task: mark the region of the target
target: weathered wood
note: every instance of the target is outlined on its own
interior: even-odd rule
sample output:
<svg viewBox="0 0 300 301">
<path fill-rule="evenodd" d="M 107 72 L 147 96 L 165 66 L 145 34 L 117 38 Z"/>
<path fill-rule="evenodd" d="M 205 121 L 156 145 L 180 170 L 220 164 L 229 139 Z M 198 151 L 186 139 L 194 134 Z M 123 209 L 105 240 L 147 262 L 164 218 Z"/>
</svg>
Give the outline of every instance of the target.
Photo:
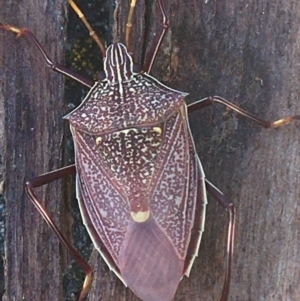
<svg viewBox="0 0 300 301">
<path fill-rule="evenodd" d="M 217 106 L 191 115 L 191 124 L 198 150 L 208 178 L 236 203 L 237 211 L 236 241 L 230 300 L 280 300 L 295 301 L 300 299 L 299 279 L 300 275 L 299 195 L 299 150 L 298 133 L 300 125 L 295 123 L 276 130 L 265 130 L 240 117 L 225 111 L 223 107 Z M 238 104 L 263 118 L 276 119 L 282 116 L 299 113 L 298 96 L 300 73 L 298 68 L 300 3 L 262 0 L 245 2 L 240 0 L 214 1 L 164 0 L 171 28 L 158 55 L 152 74 L 169 86 L 191 93 L 187 101 L 191 102 L 209 95 L 219 95 Z M 57 146 L 62 141 L 61 126 L 61 92 L 55 85 L 61 86 L 62 78 L 46 69 L 35 48 L 23 39 L 16 40 L 11 34 L 0 32 L 1 76 L 7 83 L 3 85 L 6 115 L 6 154 L 4 158 L 6 175 L 8 221 L 7 244 L 7 300 L 21 300 L 20 296 L 25 296 L 25 300 L 62 300 L 60 293 L 59 249 L 57 240 L 41 219 L 25 195 L 23 188 L 24 179 L 55 168 L 62 157 Z M 211 197 L 208 207 L 207 220 L 199 255 L 189 279 L 183 278 L 174 300 L 218 300 L 223 282 L 227 216 Z M 60 4 L 56 3 L 52 14 L 49 6 L 34 3 L 28 2 L 17 6 L 1 1 L 0 20 L 21 26 L 25 25 L 34 31 L 52 57 L 60 61 L 60 53 L 62 40 Z M 138 300 L 106 267 L 102 259 L 96 260 L 94 254 L 95 268 L 95 279 L 88 301 L 104 300 L 133 301 Z M 157 7 L 139 0 L 135 20 L 140 23 L 135 28 L 135 58 L 142 58 L 141 33 L 145 30 L 149 43 L 161 22 Z M 127 17 L 127 11 L 121 0 L 119 5 L 118 24 L 114 29 L 120 36 Z M 59 184 L 41 190 L 41 196 L 55 203 L 58 199 Z M 57 212 L 59 207 L 50 203 L 50 211 Z"/>
<path fill-rule="evenodd" d="M 64 79 L 47 68 L 37 50 L 26 38 L 22 37 L 17 39 L 15 34 L 0 29 L 0 35 L 0 74 L 5 112 L 5 140 L 3 153 L 5 186 L 7 228 L 6 253 L 5 263 L 6 271 L 6 292 L 3 300 L 62 300 L 60 261 L 60 247 L 57 239 L 31 203 L 24 190 L 25 180 L 37 175 L 62 166 L 62 150 L 60 146 L 63 140 L 63 109 L 62 100 L 63 92 L 62 88 Z M 40 1 L 36 0 L 22 1 L 6 1 L 0 0 L 0 22 L 28 28 L 34 32 L 52 58 L 62 63 L 63 52 L 65 15 L 63 9 L 63 1 Z M 61 209 L 60 205 L 61 195 L 61 183 L 57 182 L 38 191 L 38 195 L 46 200 L 48 210 L 54 213 L 55 220 L 59 221 Z"/>
</svg>

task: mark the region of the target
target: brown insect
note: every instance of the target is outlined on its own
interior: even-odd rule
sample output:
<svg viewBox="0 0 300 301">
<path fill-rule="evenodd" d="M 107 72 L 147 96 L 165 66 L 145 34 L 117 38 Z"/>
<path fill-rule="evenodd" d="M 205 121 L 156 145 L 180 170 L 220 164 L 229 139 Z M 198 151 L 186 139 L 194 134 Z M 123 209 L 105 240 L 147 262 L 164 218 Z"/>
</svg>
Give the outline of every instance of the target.
<svg viewBox="0 0 300 301">
<path fill-rule="evenodd" d="M 76 164 L 35 178 L 26 182 L 26 189 L 33 203 L 87 275 L 79 300 L 83 300 L 88 291 L 92 278 L 92 269 L 63 236 L 34 192 L 34 188 L 73 173 L 77 172 L 77 196 L 83 219 L 94 244 L 115 274 L 138 296 L 145 301 L 171 301 L 181 279 L 184 275 L 188 276 L 198 251 L 205 220 L 206 191 L 212 194 L 229 213 L 229 221 L 226 272 L 222 294 L 220 300 L 228 300 L 234 232 L 234 205 L 219 190 L 206 180 L 189 128 L 187 113 L 218 102 L 249 118 L 264 127 L 278 127 L 300 116 L 292 116 L 270 123 L 259 119 L 219 96 L 205 98 L 187 107 L 184 98 L 187 94 L 167 87 L 149 75 L 159 48 L 168 27 L 168 20 L 161 0 L 157 0 L 164 21 L 141 71 L 136 72 L 131 54 L 131 25 L 135 4 L 133 0 L 129 14 L 126 35 L 126 46 L 120 43 L 113 44 L 106 49 L 100 39 L 92 30 L 84 17 L 83 20 L 101 50 L 104 61 L 105 78 L 94 83 L 53 62 L 31 32 L 27 30 L 1 24 L 2 28 L 28 37 L 37 47 L 49 67 L 58 72 L 73 78 L 91 89 L 80 106 L 65 117 L 69 121 L 74 141 Z M 79 16 L 80 11 L 73 1 L 68 1 Z"/>
</svg>

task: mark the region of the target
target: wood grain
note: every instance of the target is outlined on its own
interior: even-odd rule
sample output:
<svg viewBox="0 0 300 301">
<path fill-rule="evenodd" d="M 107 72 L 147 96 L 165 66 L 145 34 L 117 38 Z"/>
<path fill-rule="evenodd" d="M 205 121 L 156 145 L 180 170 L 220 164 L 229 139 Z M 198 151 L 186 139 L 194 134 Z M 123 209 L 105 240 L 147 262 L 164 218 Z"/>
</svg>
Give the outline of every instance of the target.
<svg viewBox="0 0 300 301">
<path fill-rule="evenodd" d="M 55 74 L 45 66 L 44 62 L 34 46 L 25 37 L 16 38 L 16 34 L 0 30 L 0 60 L 1 86 L 3 94 L 5 113 L 5 121 L 4 130 L 5 140 L 3 153 L 6 207 L 6 220 L 7 230 L 5 264 L 6 290 L 4 300 L 62 300 L 60 261 L 60 247 L 58 241 L 29 200 L 24 191 L 25 180 L 37 175 L 57 168 L 62 165 L 62 149 L 60 148 L 63 138 L 62 118 L 63 114 L 62 98 L 63 94 L 63 77 Z M 51 57 L 55 60 L 62 61 L 63 55 L 63 43 L 65 34 L 63 26 L 65 20 L 62 1 L 30 1 L 1 1 L 1 22 L 28 28 L 34 32 Z M 55 220 L 59 221 L 60 215 L 61 183 L 57 182 L 47 187 L 37 190 L 39 196 L 47 201 L 47 207 L 50 212 L 55 212 Z"/>
</svg>

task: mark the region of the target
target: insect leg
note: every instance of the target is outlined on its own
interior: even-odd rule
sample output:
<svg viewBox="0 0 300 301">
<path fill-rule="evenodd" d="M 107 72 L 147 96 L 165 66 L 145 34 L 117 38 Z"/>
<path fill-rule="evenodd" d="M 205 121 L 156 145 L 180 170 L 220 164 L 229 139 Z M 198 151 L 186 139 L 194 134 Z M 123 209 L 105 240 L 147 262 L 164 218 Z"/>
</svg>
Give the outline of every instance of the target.
<svg viewBox="0 0 300 301">
<path fill-rule="evenodd" d="M 39 197 L 35 194 L 34 189 L 49 183 L 66 176 L 76 173 L 76 169 L 75 165 L 71 165 L 48 173 L 47 173 L 31 179 L 26 182 L 26 191 L 35 207 L 36 207 L 44 219 L 51 228 L 55 233 L 61 242 L 66 248 L 82 269 L 86 276 L 80 296 L 78 301 L 82 301 L 88 292 L 92 281 L 92 275 L 93 269 L 88 263 L 78 252 L 70 243 L 61 232 L 55 223 L 53 219 L 47 210 L 42 204 L 42 202 Z"/>
<path fill-rule="evenodd" d="M 300 120 L 300 115 L 289 116 L 279 119 L 275 121 L 269 121 L 263 120 L 257 117 L 236 105 L 219 96 L 213 96 L 211 97 L 207 97 L 197 101 L 189 105 L 188 106 L 188 111 L 189 113 L 200 109 L 214 104 L 218 103 L 222 104 L 240 114 L 250 119 L 261 126 L 265 128 L 276 128 L 291 122 L 293 120 Z"/>
<path fill-rule="evenodd" d="M 158 34 L 157 34 L 151 47 L 147 58 L 145 63 L 143 67 L 143 69 L 146 73 L 150 73 L 155 59 L 160 46 L 165 35 L 169 27 L 169 21 L 165 12 L 163 5 L 162 0 L 158 0 L 158 2 L 163 19 L 162 25 L 160 30 Z"/>
<path fill-rule="evenodd" d="M 103 43 L 100 38 L 95 32 L 87 20 L 85 16 L 74 1 L 72 0 L 68 0 L 69 4 L 85 25 L 86 27 L 89 31 L 90 36 L 92 37 L 101 50 L 103 58 L 104 57 L 106 56 L 106 49 Z"/>
<path fill-rule="evenodd" d="M 227 210 L 229 214 L 228 233 L 227 248 L 226 271 L 225 276 L 224 283 L 221 296 L 220 301 L 227 301 L 229 293 L 231 273 L 231 270 L 233 254 L 235 223 L 235 208 L 233 203 L 218 189 L 211 183 L 205 179 L 206 188 L 209 193 L 221 204 L 223 208 Z"/>
<path fill-rule="evenodd" d="M 52 61 L 42 46 L 36 38 L 32 32 L 25 28 L 19 28 L 9 25 L 0 23 L 0 28 L 13 32 L 17 34 L 17 36 L 26 35 L 33 44 L 37 47 L 39 51 L 42 55 L 44 60 L 46 63 L 47 67 L 48 67 L 57 72 L 74 79 L 75 80 L 90 88 L 94 85 L 93 81 L 86 79 L 80 75 L 70 70 L 58 63 Z"/>
</svg>

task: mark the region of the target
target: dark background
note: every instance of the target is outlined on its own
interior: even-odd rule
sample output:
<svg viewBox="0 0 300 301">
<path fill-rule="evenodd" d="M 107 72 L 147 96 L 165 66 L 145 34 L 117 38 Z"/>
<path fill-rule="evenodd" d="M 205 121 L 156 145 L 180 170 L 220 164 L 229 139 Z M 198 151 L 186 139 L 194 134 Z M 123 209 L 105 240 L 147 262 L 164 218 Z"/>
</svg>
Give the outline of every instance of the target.
<svg viewBox="0 0 300 301">
<path fill-rule="evenodd" d="M 23 185 L 26 179 L 71 163 L 72 159 L 68 127 L 62 117 L 85 96 L 83 88 L 74 84 L 65 88 L 63 77 L 48 70 L 34 46 L 25 39 L 17 39 L 13 34 L 0 30 L 0 68 L 1 158 L 5 182 L 6 218 L 5 270 L 6 290 L 4 300 L 72 300 L 83 281 L 70 267 L 69 258 L 60 246 L 57 239 L 33 207 L 25 193 Z M 274 130 L 265 130 L 218 105 L 192 114 L 190 120 L 198 152 L 209 180 L 222 190 L 236 204 L 237 220 L 230 300 L 281 300 L 296 301 L 300 299 L 299 281 L 300 277 L 299 146 L 299 122 Z M 189 103 L 210 95 L 219 95 L 266 119 L 277 119 L 283 116 L 300 113 L 299 97 L 300 61 L 299 33 L 300 5 L 299 1 L 237 0 L 185 0 L 165 0 L 164 4 L 170 20 L 170 29 L 159 52 L 152 74 L 168 86 L 191 93 L 187 99 Z M 0 21 L 32 30 L 52 58 L 91 78 L 101 69 L 101 57 L 94 55 L 88 35 L 78 18 L 67 12 L 67 2 L 38 0 L 16 1 L 0 0 Z M 227 230 L 227 215 L 213 199 L 209 198 L 205 230 L 199 253 L 189 279 L 183 278 L 174 300 L 218 300 L 224 278 L 224 258 Z M 71 178 L 43 187 L 38 194 L 47 201 L 47 207 L 66 234 L 71 237 L 71 231 L 74 189 Z M 127 16 L 127 0 L 119 3 L 118 23 L 113 27 L 113 9 L 116 3 L 96 1 L 85 7 L 78 2 L 99 33 L 110 42 L 112 38 L 111 29 L 117 37 L 122 36 Z M 142 58 L 161 22 L 161 18 L 155 2 L 139 0 L 135 17 L 134 36 L 136 61 Z M 94 252 L 92 258 L 96 272 L 92 290 L 88 300 L 138 300 L 108 269 Z M 91 248 L 76 219 L 76 208 L 75 213 L 75 244 L 88 257 Z M 73 33 L 66 34 L 68 17 L 73 23 L 68 23 Z"/>
</svg>

